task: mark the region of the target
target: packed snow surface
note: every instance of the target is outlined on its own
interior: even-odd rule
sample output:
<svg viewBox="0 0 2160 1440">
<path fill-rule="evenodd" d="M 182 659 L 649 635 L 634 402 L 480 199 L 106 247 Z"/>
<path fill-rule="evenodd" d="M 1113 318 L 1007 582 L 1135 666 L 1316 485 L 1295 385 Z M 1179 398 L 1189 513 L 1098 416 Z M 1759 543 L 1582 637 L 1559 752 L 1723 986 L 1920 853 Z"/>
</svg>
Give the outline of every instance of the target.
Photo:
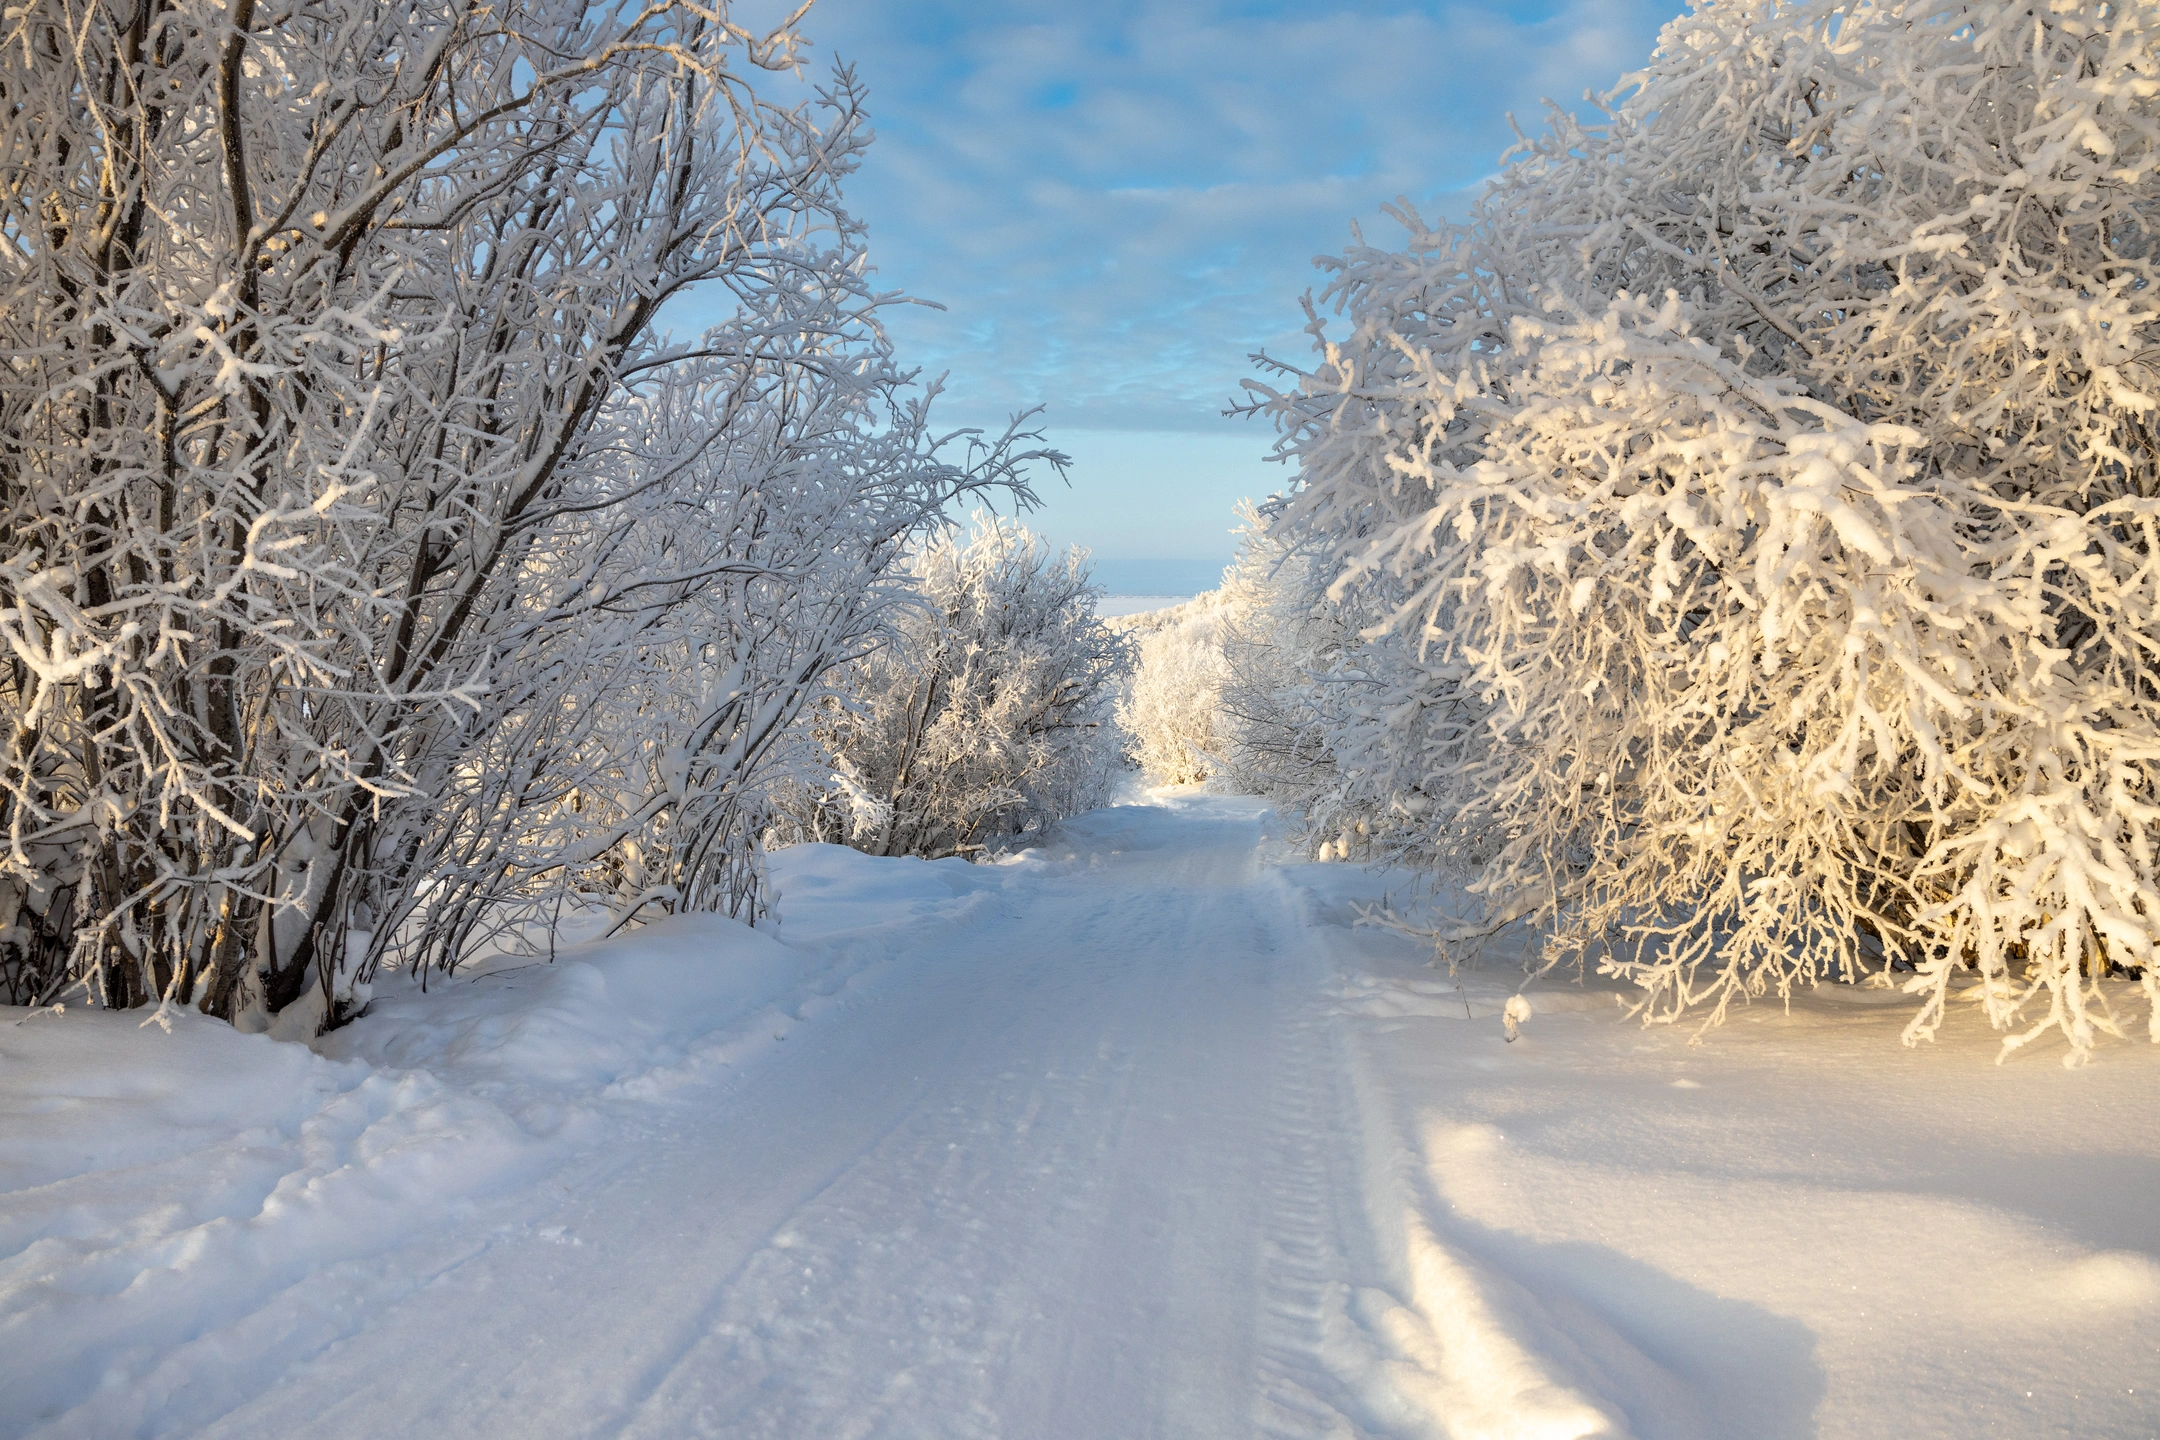
<svg viewBox="0 0 2160 1440">
<path fill-rule="evenodd" d="M 2122 1043 L 2075 1073 L 2036 1052 L 1993 1066 L 1995 1038 L 1976 1022 L 1916 1051 L 1895 1042 L 1908 1001 L 1838 989 L 1744 1012 L 1705 1042 L 1625 1021 L 1610 990 L 1543 983 L 1509 1013 L 1518 973 L 1503 962 L 1455 981 L 1408 941 L 1351 924 L 1382 881 L 1351 866 L 1291 864 L 1257 803 L 1174 792 L 1082 817 L 1052 845 L 999 865 L 883 860 L 818 845 L 780 855 L 778 935 L 693 919 L 380 998 L 367 1018 L 310 1048 L 179 1015 L 145 1028 L 139 1013 L 0 1014 L 0 1435 L 113 1436 L 1348 1437 L 2152 1436 L 2160 1427 L 2160 1051 Z"/>
</svg>

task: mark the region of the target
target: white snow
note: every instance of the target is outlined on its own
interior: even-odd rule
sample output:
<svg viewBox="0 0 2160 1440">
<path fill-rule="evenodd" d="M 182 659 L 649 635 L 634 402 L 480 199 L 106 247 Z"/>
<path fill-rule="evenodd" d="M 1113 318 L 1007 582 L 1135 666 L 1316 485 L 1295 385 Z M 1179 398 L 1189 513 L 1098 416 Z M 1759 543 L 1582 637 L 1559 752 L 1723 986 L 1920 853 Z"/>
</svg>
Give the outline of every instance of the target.
<svg viewBox="0 0 2160 1440">
<path fill-rule="evenodd" d="M 1452 978 L 1403 938 L 1348 923 L 1383 881 L 1352 866 L 1293 863 L 1257 802 L 1170 792 L 1071 821 L 1053 844 L 999 865 L 873 859 L 824 845 L 781 853 L 778 938 L 712 919 L 672 921 L 538 965 L 379 991 L 374 1012 L 313 1050 L 181 1015 L 168 1033 L 130 1013 L 0 1014 L 0 1436 L 1450 1436 L 1455 1437 L 2150 1436 L 2160 1418 L 2159 1048 L 2116 1043 L 2075 1073 L 2038 1054 L 1996 1065 L 1984 1026 L 1914 1050 L 1896 1044 L 1909 999 L 1841 988 L 1747 1011 L 1706 1039 L 1626 1021 L 1611 991 L 1541 982 L 1502 1035 L 1519 972 L 1503 962 Z"/>
</svg>

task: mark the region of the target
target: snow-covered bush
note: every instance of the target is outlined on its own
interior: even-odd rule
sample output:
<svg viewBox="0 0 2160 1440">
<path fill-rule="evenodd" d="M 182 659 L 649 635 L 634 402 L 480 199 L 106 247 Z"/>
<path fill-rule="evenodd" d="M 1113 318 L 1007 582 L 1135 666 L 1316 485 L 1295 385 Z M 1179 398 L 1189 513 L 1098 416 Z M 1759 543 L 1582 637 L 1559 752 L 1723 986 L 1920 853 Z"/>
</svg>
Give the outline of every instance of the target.
<svg viewBox="0 0 2160 1440">
<path fill-rule="evenodd" d="M 1235 791 L 1274 798 L 1286 816 L 1303 817 L 1303 840 L 1314 852 L 1343 829 L 1341 781 L 1330 750 L 1328 709 L 1339 692 L 1329 679 L 1338 678 L 1345 649 L 1341 611 L 1314 589 L 1315 568 L 1287 547 L 1252 514 L 1247 515 L 1235 564 L 1224 576 L 1222 642 L 1224 675 L 1216 699 L 1217 783 Z"/>
<path fill-rule="evenodd" d="M 1312 570 L 1272 535 L 1250 505 L 1241 503 L 1239 553 L 1218 587 L 1178 606 L 1112 619 L 1106 623 L 1135 643 L 1135 668 L 1117 709 L 1130 756 L 1155 784 L 1209 783 L 1220 790 L 1326 805 L 1326 760 L 1312 746 L 1317 729 L 1310 711 L 1321 693 L 1310 683 L 1314 669 L 1326 670 L 1336 651 L 1337 612 L 1310 593 Z"/>
<path fill-rule="evenodd" d="M 1228 669 L 1224 649 L 1227 616 L 1224 594 L 1219 589 L 1167 609 L 1111 619 L 1107 624 L 1134 644 L 1134 670 L 1117 706 L 1116 719 L 1125 732 L 1128 753 L 1154 785 L 1180 785 L 1204 782 L 1219 768 L 1218 714 Z"/>
<path fill-rule="evenodd" d="M 890 640 L 842 675 L 818 727 L 831 782 L 807 787 L 794 799 L 784 832 L 801 837 L 839 839 L 875 855 L 973 855 L 1005 847 L 1063 817 L 1105 802 L 1116 779 L 1118 744 L 1111 710 L 1128 649 L 1092 613 L 1098 594 L 1082 551 L 1056 553 L 1019 523 L 985 515 L 965 534 L 950 530 L 921 547 L 908 564 L 912 596 L 893 610 Z"/>
<path fill-rule="evenodd" d="M 1358 638 L 1327 739 L 1343 789 L 1409 819 L 1399 849 L 1477 854 L 1486 915 L 1549 926 L 1548 960 L 1585 954 L 1643 986 L 1647 1014 L 1666 1016 L 1824 977 L 1902 976 L 1923 1001 L 1907 1039 L 1930 1035 L 1961 993 L 2016 1045 L 2056 1028 L 2081 1058 L 2101 1031 L 2121 1033 L 2101 980 L 2126 966 L 2159 1003 L 2155 766 L 2160 764 L 2160 302 L 2153 234 L 2160 202 L 2160 13 L 2153 5 L 1733 0 L 1676 19 L 1594 128 L 1557 113 L 1459 225 L 1426 226 L 1405 206 L 1406 248 L 1353 247 L 1312 311 L 1321 360 L 1268 405 L 1302 480 L 1273 516 L 1283 537 L 1324 562 L 1323 580 Z M 1320 307 L 1346 314 L 1349 333 L 1328 336 Z"/>
<path fill-rule="evenodd" d="M 861 243 L 837 189 L 868 141 L 853 77 L 841 72 L 819 102 L 784 109 L 760 98 L 749 76 L 793 64 L 794 31 L 752 35 L 719 4 L 669 0 L 629 8 L 580 0 L 282 6 L 28 0 L 0 20 L 0 455 L 0 635 L 10 750 L 0 769 L 0 976 L 25 1000 L 77 979 L 108 1005 L 194 999 L 213 1015 L 254 1019 L 317 992 L 334 1022 L 385 956 L 446 963 L 488 918 L 637 852 L 662 903 L 740 905 L 744 825 L 734 818 L 764 748 L 828 667 L 859 650 L 861 585 L 958 496 L 1017 481 L 1017 439 L 947 464 L 877 333 Z M 655 324 L 667 302 L 699 283 L 741 308 L 703 341 L 674 345 Z"/>
</svg>

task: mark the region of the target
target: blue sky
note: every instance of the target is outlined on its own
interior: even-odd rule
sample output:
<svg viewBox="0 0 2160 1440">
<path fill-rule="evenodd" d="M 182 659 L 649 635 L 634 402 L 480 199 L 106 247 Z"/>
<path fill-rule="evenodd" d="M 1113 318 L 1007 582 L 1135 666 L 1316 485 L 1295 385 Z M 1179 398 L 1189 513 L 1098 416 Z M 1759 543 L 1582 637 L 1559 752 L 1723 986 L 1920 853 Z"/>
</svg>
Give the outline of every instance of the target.
<svg viewBox="0 0 2160 1440">
<path fill-rule="evenodd" d="M 892 323 L 904 359 L 949 376 L 942 415 L 948 424 L 999 424 L 1008 412 L 1041 404 L 1051 441 L 1076 457 L 1070 488 L 1050 483 L 1031 523 L 1059 543 L 1086 544 L 1104 561 L 1170 556 L 1227 562 L 1234 500 L 1282 488 L 1286 472 L 1263 461 L 1271 436 L 1262 423 L 1222 418 L 1255 348 L 1303 358 L 1298 297 L 1313 284 L 1312 256 L 1341 249 L 1354 219 L 1377 241 L 1395 232 L 1378 207 L 1402 194 L 1430 213 L 1458 213 L 1508 144 L 1507 111 L 1533 127 L 1545 96 L 1571 104 L 1644 61 L 1680 0 L 1470 0 L 1460 4 L 1242 0 L 818 0 L 804 23 L 813 74 L 847 59 L 866 81 L 878 141 L 848 189 L 850 207 L 867 220 L 881 282 L 948 307 L 911 307 Z"/>
</svg>

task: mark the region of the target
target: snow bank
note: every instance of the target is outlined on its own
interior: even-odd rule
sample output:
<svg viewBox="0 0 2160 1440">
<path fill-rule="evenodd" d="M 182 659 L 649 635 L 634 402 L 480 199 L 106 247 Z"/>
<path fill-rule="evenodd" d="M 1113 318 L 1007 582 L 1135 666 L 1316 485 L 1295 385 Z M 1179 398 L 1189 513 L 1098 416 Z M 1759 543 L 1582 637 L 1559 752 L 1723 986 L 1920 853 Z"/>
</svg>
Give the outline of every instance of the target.
<svg viewBox="0 0 2160 1440">
<path fill-rule="evenodd" d="M 677 917 L 542 963 L 435 981 L 430 995 L 394 976 L 365 1018 L 307 1048 L 180 1012 L 165 1031 L 129 1013 L 0 1009 L 0 1395 L 0 1435 L 169 1433 L 221 1412 L 280 1371 L 359 1327 L 363 1303 L 391 1300 L 489 1243 L 487 1221 L 499 1222 L 540 1179 L 608 1130 L 610 1116 L 697 1073 L 759 1055 L 794 1023 L 804 995 L 840 984 L 827 963 L 725 919 Z M 383 1252 L 418 1244 L 425 1254 L 384 1265 Z M 345 1277 L 322 1287 L 303 1283 L 334 1269 Z"/>
<path fill-rule="evenodd" d="M 336 1338 L 338 1319 L 289 1306 L 282 1333 L 260 1334 L 245 1322 L 274 1297 L 291 1294 L 314 1274 L 372 1254 L 422 1226 L 531 1179 L 545 1161 L 538 1142 L 496 1104 L 460 1093 L 427 1072 L 384 1073 L 183 1013 L 167 1034 L 128 1014 L 0 1011 L 0 1295 L 0 1433 L 17 1434 L 92 1399 L 101 1386 L 128 1385 L 125 1405 L 100 1407 L 75 1433 L 129 1434 L 172 1407 L 172 1392 L 190 1386 L 198 1402 Z M 235 1375 L 229 1363 L 174 1364 L 194 1339 L 225 1330 L 224 1345 L 259 1343 Z"/>
<path fill-rule="evenodd" d="M 820 945 L 838 941 L 883 937 L 895 940 L 925 924 L 948 925 L 962 922 L 995 892 L 1009 888 L 1014 878 L 1042 863 L 1036 852 L 1021 852 L 995 863 L 977 864 L 955 857 L 931 861 L 905 857 L 874 857 L 838 844 L 812 843 L 782 849 L 769 857 L 769 873 L 775 891 L 782 936 L 791 944 Z"/>
<path fill-rule="evenodd" d="M 395 994 L 378 997 L 366 1021 L 323 1038 L 317 1045 L 327 1056 L 359 1058 L 378 1068 L 428 1070 L 507 1107 L 533 1133 L 550 1133 L 591 1100 L 650 1088 L 656 1077 L 730 1058 L 740 1035 L 762 1033 L 756 1021 L 782 1016 L 812 959 L 722 916 L 690 915 L 662 919 L 628 935 L 565 951 L 553 962 L 543 960 L 432 982 L 430 994 L 403 978 Z"/>
<path fill-rule="evenodd" d="M 164 1030 L 133 1013 L 0 1009 L 0 1396 L 0 1436 L 185 1433 L 263 1391 L 278 1375 L 364 1328 L 367 1316 L 545 1218 L 567 1169 L 700 1080 L 748 1067 L 926 933 L 961 924 L 1042 862 L 1023 856 L 999 865 L 876 859 L 840 846 L 806 844 L 771 856 L 778 925 L 759 931 L 708 915 L 672 917 L 614 939 L 565 947 L 552 962 L 489 956 L 451 978 L 382 977 L 363 1019 L 310 1045 L 249 1033 L 181 1011 Z"/>
</svg>

